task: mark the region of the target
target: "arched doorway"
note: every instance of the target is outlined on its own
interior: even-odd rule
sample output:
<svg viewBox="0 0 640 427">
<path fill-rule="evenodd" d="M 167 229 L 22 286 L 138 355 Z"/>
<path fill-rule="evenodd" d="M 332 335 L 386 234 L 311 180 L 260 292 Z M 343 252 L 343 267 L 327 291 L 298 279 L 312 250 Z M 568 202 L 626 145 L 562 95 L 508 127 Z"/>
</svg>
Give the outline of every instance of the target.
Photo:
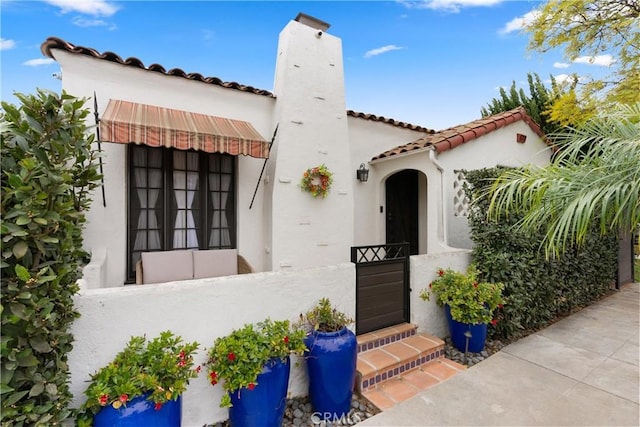
<svg viewBox="0 0 640 427">
<path fill-rule="evenodd" d="M 386 222 L 385 226 L 386 230 L 386 243 L 401 243 L 408 242 L 410 247 L 410 255 L 415 255 L 419 253 L 419 172 L 416 170 L 402 170 L 392 175 L 386 180 L 385 187 Z"/>
</svg>

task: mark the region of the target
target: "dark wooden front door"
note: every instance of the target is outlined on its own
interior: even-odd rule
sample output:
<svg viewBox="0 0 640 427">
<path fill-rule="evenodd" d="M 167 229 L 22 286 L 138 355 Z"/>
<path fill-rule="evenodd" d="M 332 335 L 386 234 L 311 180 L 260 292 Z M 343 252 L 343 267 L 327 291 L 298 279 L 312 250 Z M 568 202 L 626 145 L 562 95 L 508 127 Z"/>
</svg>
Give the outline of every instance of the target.
<svg viewBox="0 0 640 427">
<path fill-rule="evenodd" d="M 388 178 L 385 185 L 386 191 L 386 243 L 394 243 L 409 242 L 411 255 L 417 255 L 419 250 L 418 243 L 418 171 L 414 170 L 405 170 L 397 173 Z"/>
<path fill-rule="evenodd" d="M 361 334 L 391 326 L 409 321 L 409 243 L 372 246 L 351 247 L 351 261 L 356 264 L 356 333 Z"/>
</svg>

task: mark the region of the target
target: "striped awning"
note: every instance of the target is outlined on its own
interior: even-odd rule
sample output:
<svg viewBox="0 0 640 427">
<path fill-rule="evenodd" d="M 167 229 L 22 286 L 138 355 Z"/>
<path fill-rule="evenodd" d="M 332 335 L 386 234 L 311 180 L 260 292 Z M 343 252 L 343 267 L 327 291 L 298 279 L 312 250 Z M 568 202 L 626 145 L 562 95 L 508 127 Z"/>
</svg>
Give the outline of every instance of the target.
<svg viewBox="0 0 640 427">
<path fill-rule="evenodd" d="M 246 155 L 258 158 L 269 158 L 269 144 L 249 122 L 160 107 L 118 100 L 110 100 L 103 116 L 100 121 L 100 139 L 106 142 L 142 144 L 154 147 L 166 147 L 184 150 L 192 149 L 212 153 L 225 153 L 233 155 Z"/>
</svg>

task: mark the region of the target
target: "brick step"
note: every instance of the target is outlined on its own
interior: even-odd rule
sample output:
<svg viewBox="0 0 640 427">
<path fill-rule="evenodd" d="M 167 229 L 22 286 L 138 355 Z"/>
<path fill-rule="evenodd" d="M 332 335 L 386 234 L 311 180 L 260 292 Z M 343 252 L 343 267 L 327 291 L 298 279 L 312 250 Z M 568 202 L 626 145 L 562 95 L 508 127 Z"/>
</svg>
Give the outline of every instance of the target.
<svg viewBox="0 0 640 427">
<path fill-rule="evenodd" d="M 415 335 L 417 332 L 417 326 L 409 323 L 401 323 L 403 324 L 396 325 L 357 336 L 358 348 L 359 353 L 383 346 L 383 345 L 395 342 L 407 337 Z"/>
<path fill-rule="evenodd" d="M 422 391 L 439 384 L 459 373 L 467 369 L 465 366 L 457 363 L 443 357 L 422 365 L 416 369 L 410 371 L 374 386 L 362 392 L 363 396 L 379 409 L 383 411 L 392 407 L 416 395 Z"/>
<path fill-rule="evenodd" d="M 358 336 L 358 352 L 356 387 L 367 399 L 381 410 L 388 409 L 426 389 L 435 385 L 466 369 L 466 367 L 444 357 L 444 341 L 427 333 L 418 333 L 416 325 L 405 323 Z"/>
<path fill-rule="evenodd" d="M 409 324 L 410 328 L 404 326 L 400 329 L 407 329 L 399 332 L 387 330 L 383 332 L 378 331 L 367 337 L 362 338 L 362 344 L 359 338 L 359 350 L 357 366 L 356 388 L 362 392 L 416 369 L 424 365 L 444 357 L 444 341 L 438 338 L 425 333 L 417 333 L 415 326 Z M 397 340 L 398 334 L 404 337 Z"/>
</svg>

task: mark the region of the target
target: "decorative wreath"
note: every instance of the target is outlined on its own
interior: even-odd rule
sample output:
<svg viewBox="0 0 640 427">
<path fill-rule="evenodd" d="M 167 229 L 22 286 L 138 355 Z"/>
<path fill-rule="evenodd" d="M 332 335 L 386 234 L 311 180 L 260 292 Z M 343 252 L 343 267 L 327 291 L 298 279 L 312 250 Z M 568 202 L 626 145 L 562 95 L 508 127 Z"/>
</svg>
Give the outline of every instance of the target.
<svg viewBox="0 0 640 427">
<path fill-rule="evenodd" d="M 333 182 L 332 174 L 324 164 L 307 170 L 306 170 L 300 183 L 301 189 L 310 193 L 314 197 L 320 196 L 324 199 L 327 195 Z"/>
</svg>

